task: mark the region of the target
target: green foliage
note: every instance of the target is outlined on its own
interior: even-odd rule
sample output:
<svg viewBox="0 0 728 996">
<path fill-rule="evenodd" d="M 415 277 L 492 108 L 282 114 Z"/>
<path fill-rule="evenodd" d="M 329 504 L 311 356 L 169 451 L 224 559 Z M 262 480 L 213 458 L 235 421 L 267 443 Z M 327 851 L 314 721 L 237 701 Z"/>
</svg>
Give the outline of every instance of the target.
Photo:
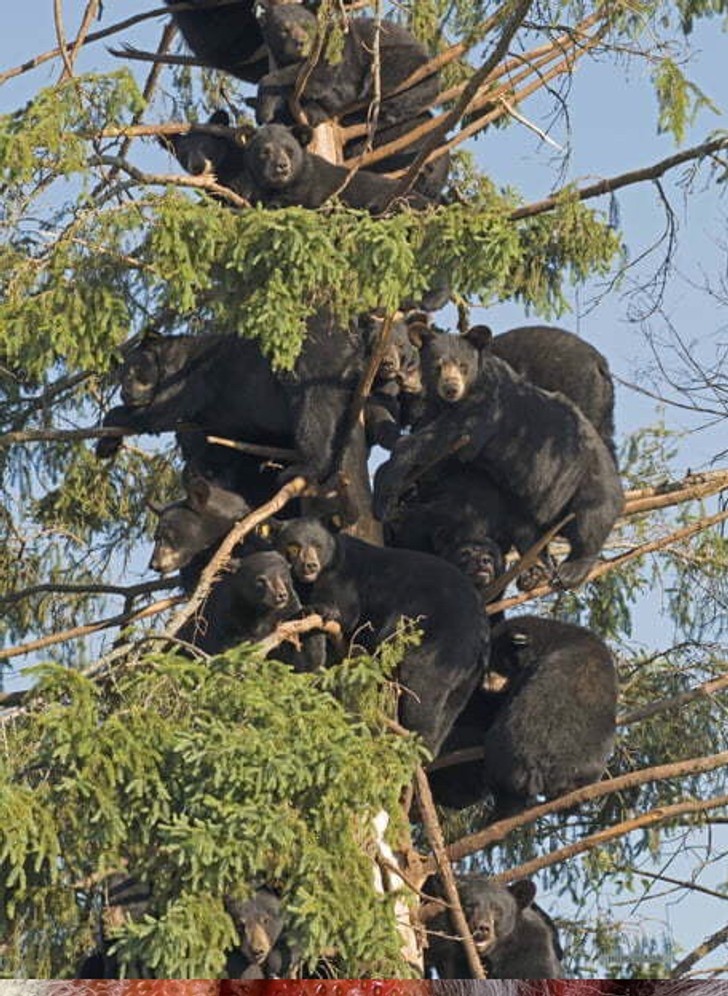
<svg viewBox="0 0 728 996">
<path fill-rule="evenodd" d="M 658 131 L 671 133 L 679 144 L 683 143 L 688 126 L 692 124 L 701 109 L 707 108 L 716 113 L 720 113 L 714 103 L 693 83 L 687 79 L 672 59 L 666 58 L 660 61 L 653 74 L 653 80 L 659 108 Z"/>
<path fill-rule="evenodd" d="M 225 951 L 236 944 L 233 929 L 222 905 L 222 895 L 266 882 L 282 889 L 291 929 L 306 962 L 314 962 L 333 947 L 343 976 L 403 973 L 390 899 L 375 894 L 366 843 L 375 837 L 371 817 L 384 808 L 396 818 L 399 798 L 421 753 L 414 739 L 387 732 L 379 705 L 383 680 L 402 653 L 403 642 L 393 641 L 378 659 L 362 657 L 319 675 L 300 675 L 243 647 L 205 664 L 157 654 L 123 667 L 100 686 L 75 671 L 47 665 L 37 669 L 36 707 L 6 733 L 0 773 L 0 885 L 3 935 L 16 941 L 4 967 L 11 972 L 67 974 L 88 941 L 90 899 L 101 890 L 103 874 L 120 869 L 153 887 L 149 916 L 116 932 L 117 954 L 126 965 L 144 961 L 165 977 L 209 977 L 223 973 Z M 49 897 L 64 904 L 60 921 L 43 923 L 42 915 Z M 346 707 L 328 691 L 333 686 L 345 691 Z"/>
</svg>

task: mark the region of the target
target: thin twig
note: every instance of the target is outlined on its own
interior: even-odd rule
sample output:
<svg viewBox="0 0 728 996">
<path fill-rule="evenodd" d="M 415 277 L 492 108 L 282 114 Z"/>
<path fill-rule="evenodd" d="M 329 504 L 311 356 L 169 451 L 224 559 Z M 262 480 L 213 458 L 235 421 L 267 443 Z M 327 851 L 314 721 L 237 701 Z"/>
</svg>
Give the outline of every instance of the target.
<svg viewBox="0 0 728 996">
<path fill-rule="evenodd" d="M 299 452 L 292 449 L 247 443 L 212 435 L 208 435 L 205 440 L 209 443 L 233 449 L 237 451 L 266 459 L 288 462 L 294 462 L 299 459 Z"/>
<path fill-rule="evenodd" d="M 72 73 L 75 62 L 78 55 L 85 42 L 91 27 L 99 11 L 101 0 L 88 0 L 87 4 L 77 36 L 68 48 L 68 57 L 63 59 L 67 67 L 71 66 L 68 75 Z M 60 81 L 64 80 L 66 74 L 65 70 Z"/>
<path fill-rule="evenodd" d="M 179 580 L 175 577 L 141 583 L 133 586 L 125 586 L 105 584 L 58 584 L 50 582 L 40 584 L 5 595 L 0 595 L 0 605 L 10 605 L 41 594 L 90 595 L 118 595 L 127 598 L 134 598 L 140 595 L 173 588 L 177 586 Z"/>
<path fill-rule="evenodd" d="M 728 924 L 727 924 L 711 935 L 687 955 L 676 965 L 669 978 L 678 978 L 686 974 L 697 962 L 701 960 L 722 944 L 728 943 Z"/>
<path fill-rule="evenodd" d="M 66 38 L 63 20 L 62 0 L 53 0 L 54 25 L 59 46 L 59 50 L 64 64 L 64 68 L 59 79 L 59 83 L 73 76 L 73 68 L 69 53 L 69 47 Z"/>
</svg>

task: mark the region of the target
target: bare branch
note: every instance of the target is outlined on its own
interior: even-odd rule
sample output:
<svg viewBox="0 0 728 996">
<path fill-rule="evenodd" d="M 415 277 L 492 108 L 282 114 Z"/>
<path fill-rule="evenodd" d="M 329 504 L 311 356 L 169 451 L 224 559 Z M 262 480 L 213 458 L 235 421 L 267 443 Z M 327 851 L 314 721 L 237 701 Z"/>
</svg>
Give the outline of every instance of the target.
<svg viewBox="0 0 728 996">
<path fill-rule="evenodd" d="M 137 168 L 121 157 L 105 155 L 94 157 L 90 160 L 90 165 L 109 166 L 126 174 L 139 183 L 147 185 L 153 185 L 187 187 L 206 190 L 217 195 L 237 208 L 249 208 L 250 204 L 247 200 L 209 176 L 203 175 L 198 176 L 167 174 L 155 174 L 147 173 Z"/>
<path fill-rule="evenodd" d="M 497 881 L 508 882 L 533 875 L 544 868 L 555 865 L 575 856 L 603 846 L 611 841 L 627 835 L 636 830 L 648 828 L 676 820 L 680 817 L 699 814 L 728 805 L 728 794 L 704 800 L 692 800 L 657 808 L 632 819 L 617 824 L 574 843 L 527 862 L 494 876 Z"/>
<path fill-rule="evenodd" d="M 515 816 L 495 822 L 483 830 L 465 837 L 448 846 L 447 855 L 452 862 L 458 861 L 506 838 L 512 831 L 533 823 L 545 816 L 574 807 L 595 799 L 647 783 L 699 774 L 728 766 L 728 751 L 717 754 L 646 768 L 580 788 L 563 796 L 531 808 Z M 434 873 L 437 865 L 429 858 L 427 871 Z"/>
<path fill-rule="evenodd" d="M 116 626 L 123 626 L 157 614 L 183 601 L 185 596 L 176 596 L 158 601 L 140 610 L 130 613 L 124 613 L 97 622 L 79 626 L 44 637 L 20 646 L 10 648 L 0 649 L 0 660 L 7 660 L 55 645 L 95 633 Z"/>
<path fill-rule="evenodd" d="M 727 924 L 711 935 L 680 961 L 673 970 L 670 976 L 672 978 L 678 978 L 686 974 L 694 965 L 723 944 L 728 943 L 728 924 Z"/>
<path fill-rule="evenodd" d="M 728 519 L 728 510 L 703 518 L 688 526 L 671 533 L 659 539 L 642 544 L 618 556 L 601 562 L 591 570 L 582 583 L 594 580 L 613 570 L 618 569 L 626 563 L 656 551 L 667 548 L 710 527 Z M 487 614 L 491 615 L 546 595 L 558 590 L 553 584 L 547 584 L 504 600 L 489 604 L 486 609 Z"/>
<path fill-rule="evenodd" d="M 724 137 L 692 147 L 656 163 L 651 166 L 638 169 L 602 180 L 581 189 L 565 188 L 546 199 L 514 210 L 509 216 L 509 220 L 516 220 L 537 215 L 555 209 L 569 193 L 580 200 L 584 200 L 610 193 L 623 187 L 650 180 L 656 180 L 670 170 L 692 160 L 705 158 L 723 149 L 728 148 L 728 138 Z"/>
<path fill-rule="evenodd" d="M 289 462 L 293 462 L 299 459 L 299 455 L 296 450 L 278 447 L 265 446 L 237 441 L 213 435 L 208 435 L 205 440 L 210 443 L 233 449 L 237 451 L 267 459 Z"/>
<path fill-rule="evenodd" d="M 65 50 L 62 48 L 62 55 L 66 68 L 61 78 L 62 82 L 66 74 L 71 75 L 77 57 L 86 40 L 92 24 L 98 13 L 100 6 L 101 0 L 88 0 L 88 1 L 77 36 L 71 45 L 66 47 L 69 49 L 67 57 L 65 55 Z"/>
<path fill-rule="evenodd" d="M 675 696 L 659 700 L 621 715 L 617 721 L 619 726 L 631 726 L 664 712 L 673 710 L 699 698 L 712 698 L 716 693 L 728 690 L 728 675 L 710 680 Z"/>
<path fill-rule="evenodd" d="M 64 65 L 64 69 L 58 81 L 62 82 L 69 78 L 73 75 L 73 68 L 69 53 L 69 48 L 66 38 L 63 20 L 62 0 L 53 0 L 54 24 L 60 52 Z"/>
<path fill-rule="evenodd" d="M 444 838 L 435 808 L 434 802 L 427 777 L 422 768 L 418 767 L 415 773 L 415 781 L 419 806 L 426 835 L 434 855 L 433 860 L 440 875 L 449 904 L 448 913 L 464 949 L 472 979 L 485 979 L 486 975 L 461 904 L 453 871 L 446 851 Z"/>
<path fill-rule="evenodd" d="M 343 640 L 341 627 L 337 622 L 324 620 L 322 616 L 314 613 L 302 619 L 287 621 L 279 624 L 273 633 L 255 644 L 261 651 L 264 656 L 284 642 L 298 643 L 298 639 L 301 635 L 315 630 L 323 632 L 329 636 L 339 645 Z"/>
<path fill-rule="evenodd" d="M 162 590 L 168 590 L 177 586 L 179 580 L 174 577 L 141 583 L 133 586 L 126 586 L 103 584 L 63 584 L 50 582 L 37 585 L 5 595 L 0 595 L 0 605 L 10 605 L 41 594 L 92 595 L 118 595 L 128 598 L 132 598 Z"/>
</svg>

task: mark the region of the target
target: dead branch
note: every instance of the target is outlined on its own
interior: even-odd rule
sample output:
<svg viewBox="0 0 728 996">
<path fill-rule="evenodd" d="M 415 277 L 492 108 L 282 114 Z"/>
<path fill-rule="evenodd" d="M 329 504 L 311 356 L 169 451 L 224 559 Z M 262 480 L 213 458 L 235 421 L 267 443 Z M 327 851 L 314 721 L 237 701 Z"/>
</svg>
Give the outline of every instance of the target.
<svg viewBox="0 0 728 996">
<path fill-rule="evenodd" d="M 728 689 L 728 675 L 702 683 L 691 689 L 669 698 L 664 698 L 618 716 L 617 722 L 619 726 L 631 726 L 664 712 L 673 710 L 699 698 L 711 698 L 717 693 Z"/>
<path fill-rule="evenodd" d="M 540 555 L 556 537 L 567 523 L 575 516 L 571 513 L 553 527 L 519 558 L 514 565 L 492 581 L 485 589 L 482 594 L 482 600 L 486 605 L 505 590 L 507 586 L 523 572 L 529 569 L 537 563 Z"/>
<path fill-rule="evenodd" d="M 646 167 L 601 180 L 594 184 L 578 189 L 567 187 L 548 198 L 514 210 L 509 216 L 509 220 L 518 220 L 540 214 L 554 209 L 562 202 L 565 196 L 573 196 L 580 200 L 584 200 L 610 193 L 623 187 L 650 180 L 657 180 L 670 170 L 692 160 L 704 158 L 728 147 L 728 138 L 724 137 L 695 146 Z"/>
<path fill-rule="evenodd" d="M 247 443 L 211 435 L 206 437 L 207 442 L 233 449 L 237 451 L 267 459 L 288 462 L 293 462 L 299 459 L 297 450 Z"/>
<path fill-rule="evenodd" d="M 662 882 L 676 886 L 684 890 L 694 891 L 724 901 L 728 901 L 728 895 L 705 887 L 696 882 L 676 878 L 660 873 L 650 872 L 641 868 L 631 867 L 626 867 L 618 870 L 632 874 L 638 877 L 647 878 L 657 882 Z"/>
<path fill-rule="evenodd" d="M 95 633 L 116 626 L 123 626 L 157 614 L 184 600 L 184 596 L 174 596 L 151 604 L 143 609 L 130 613 L 124 613 L 97 622 L 79 626 L 44 637 L 20 646 L 0 650 L 0 660 L 6 660 Z"/>
<path fill-rule="evenodd" d="M 120 33 L 137 24 L 152 18 L 170 15 L 169 7 L 162 6 L 130 17 L 82 37 L 81 33 L 73 40 L 65 45 L 66 51 L 106 38 L 114 34 Z M 10 79 L 36 68 L 46 62 L 63 54 L 61 48 L 57 47 L 27 60 L 23 63 L 0 74 L 0 85 Z M 175 5 L 176 11 L 193 10 L 199 10 L 205 6 L 223 6 L 238 2 L 238 0 L 204 0 L 200 3 L 194 2 L 180 3 Z"/>
<path fill-rule="evenodd" d="M 601 562 L 591 570 L 582 583 L 583 584 L 596 579 L 613 570 L 618 569 L 626 563 L 656 551 L 667 548 L 710 527 L 728 519 L 728 509 L 715 515 L 703 518 L 662 538 L 642 544 L 618 556 Z M 487 605 L 486 612 L 491 615 L 557 591 L 557 587 L 552 584 L 546 584 L 527 592 Z"/>
<path fill-rule="evenodd" d="M 447 855 L 451 862 L 456 862 L 504 839 L 515 830 L 533 823 L 545 816 L 577 806 L 598 798 L 648 783 L 699 774 L 728 766 L 728 751 L 716 754 L 647 768 L 585 786 L 558 798 L 531 808 L 512 817 L 495 822 L 483 830 L 464 837 L 448 846 Z M 431 857 L 425 870 L 434 873 L 437 869 Z"/>
<path fill-rule="evenodd" d="M 505 883 L 533 875 L 544 868 L 563 862 L 575 856 L 605 845 L 611 841 L 638 830 L 660 825 L 683 816 L 698 814 L 728 805 L 728 794 L 704 800 L 693 800 L 657 808 L 596 833 L 577 842 L 510 869 L 495 876 L 495 880 Z"/>
<path fill-rule="evenodd" d="M 723 944 L 728 943 L 728 924 L 727 924 L 711 935 L 680 961 L 675 967 L 670 975 L 670 978 L 678 978 L 686 974 L 694 965 Z"/>
<path fill-rule="evenodd" d="M 202 68 L 209 68 L 209 64 L 191 55 L 177 54 L 170 54 L 166 52 L 153 52 L 139 49 L 129 43 L 124 43 L 120 47 L 107 49 L 110 55 L 117 58 L 148 63 L 152 63 L 157 70 L 164 66 L 169 65 Z"/>
<path fill-rule="evenodd" d="M 63 82 L 66 76 L 72 75 L 74 65 L 77 57 L 86 40 L 92 24 L 96 17 L 100 7 L 101 0 L 88 0 L 77 37 L 70 46 L 64 40 L 61 44 L 61 54 L 64 61 L 65 69 L 59 82 Z"/>
<path fill-rule="evenodd" d="M 201 175 L 197 176 L 168 174 L 154 174 L 145 172 L 132 165 L 125 159 L 119 156 L 104 155 L 90 158 L 90 165 L 109 166 L 127 175 L 140 184 L 150 185 L 188 187 L 206 190 L 217 195 L 234 206 L 240 208 L 249 208 L 251 203 L 230 189 L 220 184 L 212 176 Z"/>
<path fill-rule="evenodd" d="M 404 196 L 411 190 L 430 155 L 445 137 L 448 131 L 458 123 L 467 111 L 473 98 L 494 69 L 506 55 L 510 43 L 531 5 L 532 0 L 519 0 L 492 52 L 486 60 L 483 66 L 472 75 L 453 109 L 447 113 L 425 142 L 386 205 L 385 210 L 395 201 Z"/>
<path fill-rule="evenodd" d="M 624 515 L 627 516 L 666 507 L 689 500 L 708 497 L 728 489 L 728 470 L 718 470 L 703 473 L 689 474 L 680 481 L 668 482 L 656 486 L 625 492 L 625 504 Z"/>
<path fill-rule="evenodd" d="M 320 631 L 331 637 L 337 644 L 342 642 L 343 638 L 341 627 L 337 622 L 324 620 L 322 616 L 314 613 L 302 619 L 283 622 L 278 625 L 272 634 L 255 644 L 261 651 L 264 656 L 283 643 L 287 641 L 298 645 L 298 639 L 301 635 L 314 630 Z"/>
<path fill-rule="evenodd" d="M 59 49 L 64 65 L 64 69 L 59 79 L 60 83 L 73 76 L 73 67 L 70 59 L 69 48 L 66 38 L 63 20 L 62 0 L 53 0 L 53 7 L 54 23 L 56 35 L 59 45 Z"/>
<path fill-rule="evenodd" d="M 173 617 L 165 631 L 164 635 L 173 637 L 185 623 L 197 610 L 205 600 L 218 577 L 224 570 L 236 545 L 254 529 L 283 508 L 290 500 L 303 494 L 309 486 L 303 477 L 296 477 L 285 485 L 273 498 L 237 522 L 226 536 L 219 548 L 202 573 L 199 583 L 182 610 Z"/>
<path fill-rule="evenodd" d="M 453 871 L 445 849 L 445 841 L 437 815 L 427 776 L 422 768 L 418 767 L 415 773 L 415 781 L 419 806 L 426 835 L 434 855 L 433 859 L 442 881 L 444 890 L 448 900 L 448 914 L 463 946 L 471 975 L 475 979 L 485 979 L 486 975 L 461 904 Z"/>
</svg>

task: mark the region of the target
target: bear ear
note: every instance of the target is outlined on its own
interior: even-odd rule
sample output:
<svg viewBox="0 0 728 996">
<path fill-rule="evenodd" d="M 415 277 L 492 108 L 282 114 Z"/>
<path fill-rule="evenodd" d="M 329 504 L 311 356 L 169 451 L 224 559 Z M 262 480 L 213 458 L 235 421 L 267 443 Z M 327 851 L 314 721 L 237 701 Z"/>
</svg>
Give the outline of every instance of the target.
<svg viewBox="0 0 728 996">
<path fill-rule="evenodd" d="M 414 313 L 413 317 L 407 316 L 407 330 L 409 339 L 412 345 L 418 349 L 422 348 L 424 344 L 432 340 L 437 333 L 435 329 L 430 326 L 426 318 L 422 316 L 422 313 Z"/>
<path fill-rule="evenodd" d="M 464 338 L 473 345 L 476 349 L 481 350 L 488 348 L 491 344 L 493 336 L 491 329 L 485 325 L 477 325 L 472 327 L 464 334 Z"/>
<path fill-rule="evenodd" d="M 230 125 L 230 117 L 227 111 L 223 109 L 218 109 L 213 113 L 208 122 L 208 124 L 214 125 L 225 126 L 226 127 Z"/>
<path fill-rule="evenodd" d="M 294 137 L 303 148 L 306 148 L 311 142 L 313 140 L 314 134 L 313 128 L 308 125 L 297 124 L 291 127 L 290 131 Z"/>
<path fill-rule="evenodd" d="M 516 901 L 520 910 L 527 908 L 534 901 L 536 894 L 536 887 L 532 881 L 528 879 L 523 879 L 515 882 L 507 888 Z"/>
<path fill-rule="evenodd" d="M 256 129 L 254 125 L 250 122 L 245 122 L 235 129 L 233 137 L 235 144 L 241 147 L 245 147 L 255 133 Z"/>
<path fill-rule="evenodd" d="M 210 484 L 206 479 L 193 472 L 186 477 L 184 482 L 187 496 L 187 502 L 190 508 L 198 512 L 203 512 L 207 506 L 210 496 L 211 489 Z"/>
</svg>

